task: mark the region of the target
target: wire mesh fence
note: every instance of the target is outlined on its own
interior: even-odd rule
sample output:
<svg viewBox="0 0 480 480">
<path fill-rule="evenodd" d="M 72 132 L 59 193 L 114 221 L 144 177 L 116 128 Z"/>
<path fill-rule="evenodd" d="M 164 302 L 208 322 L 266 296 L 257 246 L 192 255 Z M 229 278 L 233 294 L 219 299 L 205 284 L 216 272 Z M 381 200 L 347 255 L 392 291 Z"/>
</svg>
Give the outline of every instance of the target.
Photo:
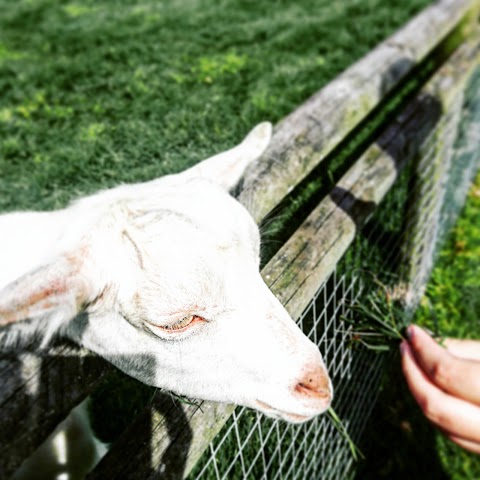
<svg viewBox="0 0 480 480">
<path fill-rule="evenodd" d="M 357 339 L 351 306 L 359 302 L 380 284 L 394 300 L 399 300 L 407 312 L 413 312 L 425 288 L 438 247 L 455 220 L 464 202 L 469 184 L 480 164 L 479 134 L 480 130 L 480 68 L 476 69 L 467 89 L 459 92 L 425 138 L 415 158 L 400 174 L 395 184 L 330 276 L 319 288 L 298 320 L 302 330 L 320 347 L 335 387 L 336 395 L 333 405 L 353 441 L 358 443 L 376 401 L 384 365 L 392 356 L 365 349 Z M 238 407 L 190 474 L 190 479 L 222 479 L 243 478 L 266 479 L 344 479 L 353 476 L 355 462 L 347 440 L 326 415 L 302 425 L 291 425 L 266 418 L 245 408 Z"/>
</svg>

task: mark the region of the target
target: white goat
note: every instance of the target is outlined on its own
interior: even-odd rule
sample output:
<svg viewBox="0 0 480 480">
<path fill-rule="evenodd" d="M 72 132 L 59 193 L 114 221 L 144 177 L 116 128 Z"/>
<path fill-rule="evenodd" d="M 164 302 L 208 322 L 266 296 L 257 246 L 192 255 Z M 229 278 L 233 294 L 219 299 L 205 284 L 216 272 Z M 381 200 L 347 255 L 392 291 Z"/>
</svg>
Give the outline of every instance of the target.
<svg viewBox="0 0 480 480">
<path fill-rule="evenodd" d="M 263 123 L 255 128 L 239 146 L 204 161 L 184 172 L 141 184 L 120 186 L 82 199 L 65 209 L 52 212 L 19 212 L 0 216 L 0 327 L 0 343 L 11 347 L 32 338 L 40 338 L 43 346 L 55 335 L 63 335 L 107 359 L 123 371 L 145 383 L 192 397 L 244 405 L 261 411 L 269 416 L 299 423 L 325 411 L 332 399 L 332 386 L 318 349 L 301 331 L 264 283 L 259 273 L 260 235 L 255 222 L 243 206 L 228 194 L 241 177 L 247 165 L 263 153 L 271 139 L 271 124 Z"/>
</svg>

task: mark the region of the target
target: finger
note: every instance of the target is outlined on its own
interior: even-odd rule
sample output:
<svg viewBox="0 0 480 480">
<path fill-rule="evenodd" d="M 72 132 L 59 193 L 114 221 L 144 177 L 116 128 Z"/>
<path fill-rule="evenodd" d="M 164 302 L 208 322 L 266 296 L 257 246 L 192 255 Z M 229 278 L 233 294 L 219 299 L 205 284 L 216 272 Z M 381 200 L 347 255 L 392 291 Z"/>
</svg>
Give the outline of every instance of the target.
<svg viewBox="0 0 480 480">
<path fill-rule="evenodd" d="M 402 342 L 401 348 L 402 354 L 402 368 L 408 385 L 413 395 L 426 417 L 439 428 L 456 437 L 465 439 L 467 441 L 480 443 L 480 408 L 467 402 L 449 395 L 432 383 L 428 377 L 417 364 L 411 348 L 407 342 Z"/>
<path fill-rule="evenodd" d="M 465 449 L 474 453 L 480 454 L 480 444 L 466 440 L 462 438 L 457 437 L 453 435 L 447 434 L 446 436 L 455 443 L 461 447 Z"/>
<path fill-rule="evenodd" d="M 465 340 L 450 338 L 444 340 L 444 344 L 449 352 L 458 357 L 468 359 L 480 361 L 480 341 L 476 340 Z"/>
<path fill-rule="evenodd" d="M 473 360 L 465 359 L 454 356 L 450 352 L 439 345 L 424 331 L 420 328 L 412 325 L 408 330 L 409 342 L 416 361 L 422 370 L 426 373 L 433 383 L 449 394 L 475 404 L 480 405 L 480 362 Z"/>
</svg>

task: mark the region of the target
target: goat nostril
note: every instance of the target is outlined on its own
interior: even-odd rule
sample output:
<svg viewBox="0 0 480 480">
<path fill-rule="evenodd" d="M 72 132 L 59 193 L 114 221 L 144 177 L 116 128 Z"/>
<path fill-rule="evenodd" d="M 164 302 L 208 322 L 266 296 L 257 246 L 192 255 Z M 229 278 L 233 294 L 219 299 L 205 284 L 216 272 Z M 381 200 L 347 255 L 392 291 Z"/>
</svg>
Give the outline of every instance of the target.
<svg viewBox="0 0 480 480">
<path fill-rule="evenodd" d="M 316 369 L 310 372 L 299 382 L 295 386 L 294 391 L 305 397 L 321 399 L 329 399 L 332 394 L 329 381 L 328 376 L 323 369 Z"/>
<path fill-rule="evenodd" d="M 313 398 L 324 398 L 326 399 L 330 397 L 330 388 L 311 388 L 311 385 L 306 385 L 303 383 L 298 383 L 295 387 L 295 391 L 303 396 Z"/>
</svg>

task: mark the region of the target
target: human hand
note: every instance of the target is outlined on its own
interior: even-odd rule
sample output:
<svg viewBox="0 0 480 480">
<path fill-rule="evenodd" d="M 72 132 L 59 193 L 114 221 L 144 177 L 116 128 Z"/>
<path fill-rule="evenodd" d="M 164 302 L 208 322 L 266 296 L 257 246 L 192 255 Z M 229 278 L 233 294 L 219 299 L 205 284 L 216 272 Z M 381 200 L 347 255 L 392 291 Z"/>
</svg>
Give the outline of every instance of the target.
<svg viewBox="0 0 480 480">
<path fill-rule="evenodd" d="M 445 341 L 447 349 L 443 348 L 430 337 L 427 333 L 417 326 L 410 326 L 407 331 L 408 340 L 401 343 L 402 361 L 402 368 L 410 390 L 426 417 L 450 439 L 462 447 L 476 453 L 480 453 L 480 342 L 468 340 L 458 340 L 452 339 Z"/>
</svg>

